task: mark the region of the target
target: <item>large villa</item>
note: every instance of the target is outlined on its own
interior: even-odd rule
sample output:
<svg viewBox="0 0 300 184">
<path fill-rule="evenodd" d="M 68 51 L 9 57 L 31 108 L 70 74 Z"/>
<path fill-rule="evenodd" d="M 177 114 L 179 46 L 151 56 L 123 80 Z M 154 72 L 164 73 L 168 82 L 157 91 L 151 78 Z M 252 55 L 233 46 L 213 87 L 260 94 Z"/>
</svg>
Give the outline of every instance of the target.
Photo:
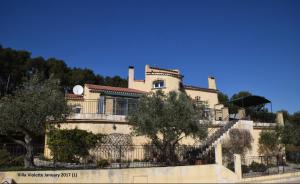
<svg viewBox="0 0 300 184">
<path fill-rule="evenodd" d="M 259 155 L 258 146 L 259 134 L 264 129 L 271 129 L 275 127 L 277 123 L 283 124 L 283 118 L 281 113 L 277 113 L 276 121 L 272 123 L 259 122 L 251 120 L 251 117 L 245 117 L 245 109 L 241 107 L 235 117 L 235 121 L 230 121 L 231 117 L 227 108 L 223 104 L 219 104 L 218 97 L 218 91 L 215 77 L 208 76 L 208 87 L 201 87 L 183 84 L 183 75 L 178 69 L 164 69 L 145 65 L 145 79 L 136 79 L 134 74 L 135 70 L 133 66 L 128 67 L 128 88 L 105 86 L 89 84 L 85 84 L 81 91 L 66 95 L 69 104 L 73 105 L 74 109 L 74 113 L 69 117 L 65 123 L 60 124 L 60 129 L 72 129 L 76 128 L 90 131 L 94 133 L 111 134 L 121 134 L 130 135 L 131 131 L 131 125 L 126 121 L 126 116 L 130 110 L 136 106 L 137 101 L 140 96 L 146 93 L 157 90 L 163 90 L 164 92 L 175 91 L 185 91 L 192 99 L 206 107 L 206 117 L 210 119 L 209 134 L 205 147 L 206 152 L 220 144 L 226 137 L 231 129 L 235 128 L 246 129 L 250 131 L 254 140 L 252 144 L 252 150 L 246 155 Z M 143 145 L 149 143 L 149 140 L 142 136 L 133 136 L 132 141 L 134 145 Z M 199 145 L 204 144 L 198 142 L 191 138 L 181 140 L 180 144 L 191 145 Z M 45 156 L 49 156 L 49 151 L 46 146 Z"/>
</svg>

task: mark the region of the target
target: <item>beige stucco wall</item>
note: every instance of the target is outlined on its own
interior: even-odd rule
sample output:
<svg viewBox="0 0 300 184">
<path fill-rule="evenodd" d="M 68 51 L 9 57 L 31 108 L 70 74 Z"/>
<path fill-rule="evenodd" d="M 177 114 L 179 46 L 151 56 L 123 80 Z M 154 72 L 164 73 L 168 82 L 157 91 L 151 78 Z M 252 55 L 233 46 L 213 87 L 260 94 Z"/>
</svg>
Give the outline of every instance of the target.
<svg viewBox="0 0 300 184">
<path fill-rule="evenodd" d="M 262 130 L 263 129 L 260 129 L 254 128 L 252 133 L 253 141 L 252 145 L 252 149 L 249 154 L 255 156 L 259 156 L 260 154 L 258 150 L 259 150 L 259 142 L 260 134 Z"/>
<path fill-rule="evenodd" d="M 100 133 L 105 134 L 119 133 L 122 134 L 129 134 L 133 131 L 131 131 L 131 126 L 125 123 L 117 123 L 105 122 L 91 123 L 79 122 L 81 123 L 75 122 L 67 122 L 69 123 L 64 123 L 60 124 L 60 129 L 73 129 L 77 128 L 79 129 L 88 131 L 93 133 L 96 134 Z M 148 140 L 143 136 L 132 136 L 133 141 L 135 145 L 142 145 L 148 143 Z M 115 125 L 116 129 L 113 128 L 113 125 Z"/>
<path fill-rule="evenodd" d="M 196 90 L 189 90 L 187 89 L 185 90 L 188 95 L 192 98 L 195 99 L 196 96 L 200 96 L 201 97 L 201 101 L 207 101 L 207 102 L 209 106 L 209 108 L 214 108 L 217 103 L 218 105 L 218 94 L 216 93 L 207 92 Z"/>
<path fill-rule="evenodd" d="M 93 100 L 101 98 L 100 97 L 100 93 L 98 93 L 90 92 L 90 90 L 85 84 L 84 89 L 84 99 L 92 99 Z"/>
<path fill-rule="evenodd" d="M 172 76 L 162 75 L 152 75 L 146 74 L 145 80 L 143 81 L 131 81 L 129 85 L 130 87 L 131 88 L 148 92 L 158 90 L 153 88 L 153 82 L 157 80 L 163 80 L 165 84 L 165 87 L 160 90 L 165 91 L 163 92 L 167 93 L 171 91 L 178 91 L 179 89 L 179 85 L 181 81 L 181 79 Z"/>
<path fill-rule="evenodd" d="M 238 180 L 237 175 L 231 171 L 221 165 L 213 164 L 211 165 L 199 165 L 189 166 L 167 167 L 140 168 L 120 169 L 108 169 L 86 170 L 64 170 L 56 171 L 58 170 L 44 171 L 30 171 L 8 172 L 0 172 L 0 182 L 5 178 L 11 178 L 17 183 L 216 183 L 237 182 Z M 23 176 L 18 176 L 18 173 L 22 173 L 28 176 L 25 177 Z M 28 173 L 35 174 L 35 177 L 27 175 L 30 174 Z M 67 174 L 66 177 L 62 177 L 63 172 Z M 44 175 L 49 174 L 53 175 L 52 177 Z M 70 176 L 67 175 L 70 173 Z"/>
</svg>

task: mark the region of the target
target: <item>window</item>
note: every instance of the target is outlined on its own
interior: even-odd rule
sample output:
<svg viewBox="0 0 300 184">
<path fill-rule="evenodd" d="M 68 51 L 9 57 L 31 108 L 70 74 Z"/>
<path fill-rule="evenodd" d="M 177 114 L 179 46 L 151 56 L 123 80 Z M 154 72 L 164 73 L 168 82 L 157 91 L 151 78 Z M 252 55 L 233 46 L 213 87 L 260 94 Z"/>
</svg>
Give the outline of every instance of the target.
<svg viewBox="0 0 300 184">
<path fill-rule="evenodd" d="M 105 96 L 100 96 L 100 99 L 98 103 L 98 113 L 100 114 L 104 114 L 105 112 Z"/>
<path fill-rule="evenodd" d="M 160 80 L 156 80 L 158 81 L 154 81 L 153 84 L 153 88 L 161 88 L 165 87 L 164 81 Z"/>
<path fill-rule="evenodd" d="M 80 114 L 81 112 L 81 106 L 80 105 L 76 105 L 73 109 L 75 114 Z"/>
</svg>

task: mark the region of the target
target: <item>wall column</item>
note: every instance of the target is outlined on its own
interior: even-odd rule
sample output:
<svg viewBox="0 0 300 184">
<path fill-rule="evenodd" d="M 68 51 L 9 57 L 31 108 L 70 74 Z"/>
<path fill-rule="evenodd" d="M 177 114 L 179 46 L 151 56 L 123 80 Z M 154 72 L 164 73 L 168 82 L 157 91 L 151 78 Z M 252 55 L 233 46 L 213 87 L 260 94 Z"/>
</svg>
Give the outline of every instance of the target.
<svg viewBox="0 0 300 184">
<path fill-rule="evenodd" d="M 222 147 L 221 143 L 218 143 L 215 147 L 215 163 L 221 165 L 222 165 Z"/>
<path fill-rule="evenodd" d="M 242 178 L 242 173 L 241 160 L 241 156 L 238 154 L 234 154 L 234 166 L 235 172 L 237 175 L 239 180 L 240 179 Z"/>
<path fill-rule="evenodd" d="M 240 119 L 245 119 L 246 117 L 246 112 L 244 108 L 239 108 L 238 110 L 238 114 Z"/>
<path fill-rule="evenodd" d="M 229 121 L 229 111 L 228 107 L 223 107 L 222 110 L 222 115 L 223 119 L 221 120 L 225 121 Z"/>
<path fill-rule="evenodd" d="M 283 112 L 277 112 L 276 115 L 276 123 L 277 123 L 282 126 L 284 126 L 284 121 Z"/>
</svg>

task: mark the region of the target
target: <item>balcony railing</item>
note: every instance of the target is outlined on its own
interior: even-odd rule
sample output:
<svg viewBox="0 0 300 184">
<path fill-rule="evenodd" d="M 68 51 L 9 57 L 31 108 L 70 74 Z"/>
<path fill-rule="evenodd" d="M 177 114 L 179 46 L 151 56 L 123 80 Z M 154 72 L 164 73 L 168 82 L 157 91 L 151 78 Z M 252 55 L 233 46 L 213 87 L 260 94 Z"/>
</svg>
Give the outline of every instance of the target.
<svg viewBox="0 0 300 184">
<path fill-rule="evenodd" d="M 77 101 L 69 101 L 68 104 L 72 106 L 73 111 L 72 115 L 69 116 L 68 119 L 100 119 L 114 121 L 120 121 L 125 122 L 125 118 L 127 114 L 135 108 L 136 108 L 137 103 L 137 99 L 132 98 L 112 97 L 101 96 L 100 99 L 91 100 Z"/>
</svg>

